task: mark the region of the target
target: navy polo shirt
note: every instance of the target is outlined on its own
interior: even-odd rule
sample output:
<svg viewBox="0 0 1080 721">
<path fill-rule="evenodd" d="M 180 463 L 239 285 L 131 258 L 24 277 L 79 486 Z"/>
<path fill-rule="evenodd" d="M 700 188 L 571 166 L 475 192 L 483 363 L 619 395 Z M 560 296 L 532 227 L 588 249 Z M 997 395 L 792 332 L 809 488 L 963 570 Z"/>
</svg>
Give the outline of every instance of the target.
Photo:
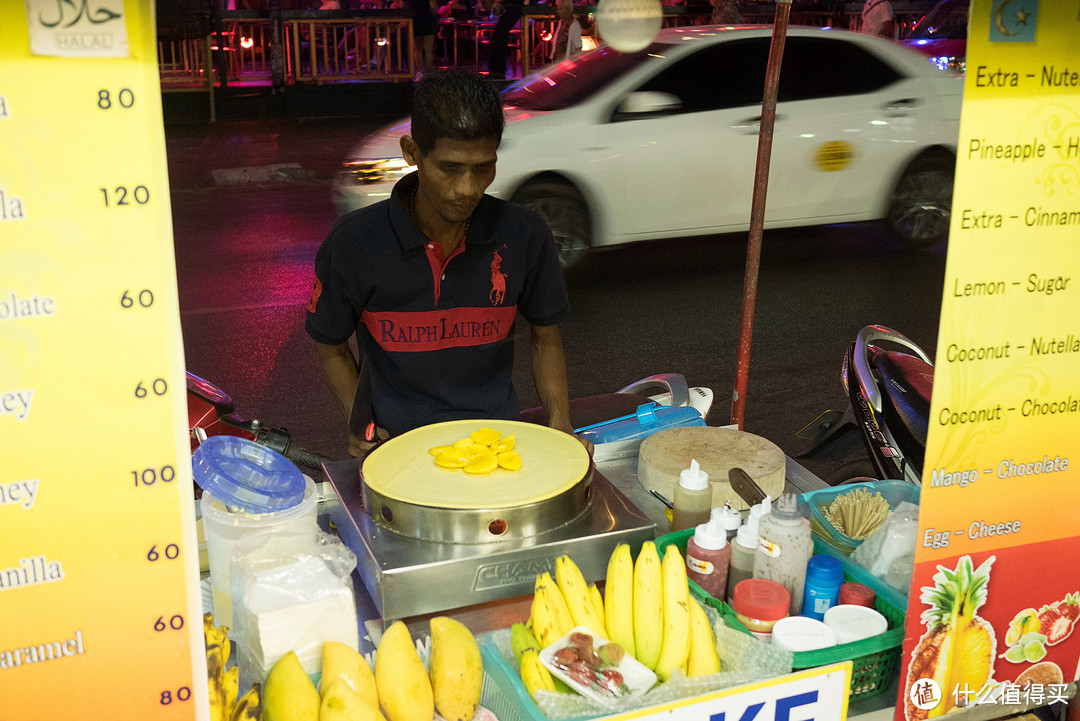
<svg viewBox="0 0 1080 721">
<path fill-rule="evenodd" d="M 514 324 L 518 312 L 533 326 L 556 325 L 569 311 L 568 297 L 551 232 L 539 215 L 486 194 L 471 217 L 463 249 L 453 252 L 440 273 L 429 259 L 428 240 L 413 223 L 405 204 L 418 183 L 415 172 L 396 183 L 389 199 L 346 215 L 337 222 L 315 256 L 315 282 L 305 328 L 314 341 L 329 345 L 344 344 L 355 331 L 360 349 L 370 364 L 372 401 L 377 423 L 394 436 L 430 423 L 471 418 L 518 419 L 517 397 L 512 383 Z"/>
</svg>

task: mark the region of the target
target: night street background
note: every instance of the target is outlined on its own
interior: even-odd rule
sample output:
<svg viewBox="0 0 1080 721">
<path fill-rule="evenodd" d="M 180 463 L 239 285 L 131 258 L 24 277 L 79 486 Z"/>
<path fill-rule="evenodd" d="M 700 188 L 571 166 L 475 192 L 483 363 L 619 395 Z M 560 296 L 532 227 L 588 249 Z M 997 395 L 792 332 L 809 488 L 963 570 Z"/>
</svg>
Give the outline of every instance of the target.
<svg viewBox="0 0 1080 721">
<path fill-rule="evenodd" d="M 166 126 L 180 305 L 187 368 L 228 391 L 242 415 L 291 430 L 297 444 L 335 458 L 346 458 L 345 423 L 318 366 L 314 344 L 302 327 L 315 253 L 336 216 L 331 200 L 331 178 L 351 145 L 392 118 L 239 121 Z M 889 251 L 880 224 L 864 224 L 766 232 L 764 240 L 744 429 L 769 439 L 793 457 L 808 448 L 794 433 L 827 408 L 843 409 L 845 400 L 839 377 L 842 354 L 862 326 L 873 323 L 894 327 L 934 354 L 944 273 L 945 247 L 907 254 Z M 709 425 L 727 424 L 735 378 L 746 240 L 746 233 L 636 244 L 596 253 L 568 278 L 573 314 L 562 326 L 572 397 L 611 392 L 653 373 L 674 372 L 717 393 Z M 832 458 L 804 463 L 821 476 L 836 478 L 869 472 L 859 447 L 846 444 Z M 233 185 L 215 185 L 213 171 L 293 162 L 301 167 L 283 172 L 281 180 Z M 528 367 L 528 329 L 518 327 L 515 379 L 523 408 L 538 404 Z"/>
</svg>

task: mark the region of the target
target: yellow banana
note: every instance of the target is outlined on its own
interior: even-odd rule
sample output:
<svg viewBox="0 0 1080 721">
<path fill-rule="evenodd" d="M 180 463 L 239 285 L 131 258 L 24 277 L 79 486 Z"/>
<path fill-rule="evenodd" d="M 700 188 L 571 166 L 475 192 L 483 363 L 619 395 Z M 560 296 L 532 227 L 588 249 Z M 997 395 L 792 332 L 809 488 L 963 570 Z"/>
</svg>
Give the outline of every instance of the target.
<svg viewBox="0 0 1080 721">
<path fill-rule="evenodd" d="M 260 721 L 261 712 L 260 685 L 257 681 L 239 700 L 232 711 L 228 721 Z"/>
<path fill-rule="evenodd" d="M 572 617 L 575 626 L 584 626 L 603 637 L 607 639 L 607 634 L 602 618 L 597 613 L 584 578 L 579 568 L 568 555 L 564 554 L 556 558 L 556 581 Z"/>
<path fill-rule="evenodd" d="M 704 610 L 696 600 L 691 597 L 690 602 L 690 642 L 687 672 L 688 677 L 709 675 L 721 672 L 721 664 L 713 629 Z"/>
<path fill-rule="evenodd" d="M 227 627 L 216 627 L 211 613 L 204 613 L 204 638 L 206 655 L 210 713 L 210 721 L 228 721 L 231 707 L 227 700 L 225 667 L 228 659 L 230 643 L 227 636 Z"/>
<path fill-rule="evenodd" d="M 591 583 L 588 586 L 589 597 L 598 618 L 603 622 L 605 619 L 604 605 L 601 593 L 595 584 Z M 603 624 L 606 632 L 606 623 Z"/>
<path fill-rule="evenodd" d="M 661 563 L 654 541 L 644 541 L 634 566 L 633 583 L 633 625 L 635 649 L 635 658 L 650 669 L 655 669 L 662 649 L 663 637 L 663 591 Z"/>
<path fill-rule="evenodd" d="M 660 655 L 655 670 L 661 681 L 667 680 L 686 663 L 689 650 L 690 623 L 689 592 L 685 563 L 681 554 L 674 544 L 667 546 L 662 563 L 663 629 L 663 639 Z"/>
<path fill-rule="evenodd" d="M 540 643 L 524 624 L 519 622 L 512 624 L 511 630 L 511 648 L 516 662 L 520 665 L 522 656 L 525 650 L 532 648 L 538 651 L 541 649 Z"/>
<path fill-rule="evenodd" d="M 634 635 L 633 596 L 633 562 L 628 544 L 622 543 L 617 545 L 610 556 L 606 575 L 604 605 L 605 627 L 609 634 L 608 639 L 622 646 L 628 654 L 636 658 Z"/>
<path fill-rule="evenodd" d="M 562 593 L 548 572 L 537 575 L 534 587 L 533 611 L 530 619 L 532 623 L 532 631 L 543 648 L 553 643 L 571 630 L 575 624 Z"/>
<path fill-rule="evenodd" d="M 464 624 L 448 617 L 440 616 L 430 619 L 431 640 L 430 675 L 435 710 L 447 721 L 471 721 L 479 709 L 484 675 L 480 651 L 473 634 Z"/>
<path fill-rule="evenodd" d="M 239 686 L 239 666 L 233 666 L 226 671 L 223 678 L 224 710 L 223 719 L 228 719 L 236 705 L 238 696 Z"/>
<path fill-rule="evenodd" d="M 522 681 L 535 702 L 537 690 L 555 691 L 555 686 L 551 675 L 547 668 L 543 666 L 535 649 L 526 649 L 522 656 L 521 671 Z"/>
</svg>

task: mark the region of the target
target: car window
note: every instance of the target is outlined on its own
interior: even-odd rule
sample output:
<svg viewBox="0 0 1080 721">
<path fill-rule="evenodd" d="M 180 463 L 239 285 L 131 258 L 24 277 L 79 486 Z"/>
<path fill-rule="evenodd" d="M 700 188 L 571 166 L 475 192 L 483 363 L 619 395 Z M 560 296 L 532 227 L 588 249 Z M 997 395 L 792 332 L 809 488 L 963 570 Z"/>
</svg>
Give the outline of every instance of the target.
<svg viewBox="0 0 1080 721">
<path fill-rule="evenodd" d="M 670 93 L 681 100 L 680 113 L 696 112 L 746 106 L 760 106 L 764 89 L 765 71 L 769 55 L 770 37 L 760 37 L 714 44 L 679 60 L 644 83 L 638 90 Z M 898 72 L 869 52 L 850 42 L 831 38 L 789 37 L 786 42 L 778 92 L 778 102 L 861 94 L 875 91 L 897 80 L 901 76 Z"/>
<path fill-rule="evenodd" d="M 664 54 L 671 46 L 661 43 L 655 43 L 639 53 L 620 53 L 606 46 L 578 55 L 530 75 L 507 88 L 503 95 L 503 100 L 506 105 L 534 110 L 558 110 L 584 101 L 619 76 L 644 63 Z"/>
<path fill-rule="evenodd" d="M 833 38 L 792 37 L 786 42 L 780 79 L 779 102 L 872 93 L 892 83 L 902 77 L 896 70 L 865 49 L 853 43 Z"/>
<path fill-rule="evenodd" d="M 952 39 L 965 39 L 967 35 L 969 8 L 969 0 L 945 0 L 934 8 L 920 20 L 906 37 L 918 39 L 931 39 L 935 38 Z"/>
</svg>

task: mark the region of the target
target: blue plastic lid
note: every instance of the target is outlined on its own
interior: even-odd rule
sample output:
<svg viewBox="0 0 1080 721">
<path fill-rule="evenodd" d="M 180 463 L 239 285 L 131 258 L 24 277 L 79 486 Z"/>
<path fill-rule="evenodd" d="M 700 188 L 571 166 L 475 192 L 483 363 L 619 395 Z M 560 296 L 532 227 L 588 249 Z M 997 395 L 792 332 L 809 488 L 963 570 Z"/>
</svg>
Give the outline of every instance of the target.
<svg viewBox="0 0 1080 721">
<path fill-rule="evenodd" d="M 305 480 L 299 468 L 283 455 L 249 440 L 233 436 L 211 436 L 192 453 L 194 482 L 228 507 L 240 509 L 252 513 L 267 513 L 291 508 L 304 500 Z"/>
<path fill-rule="evenodd" d="M 832 556 L 824 555 L 814 555 L 807 564 L 806 581 L 819 585 L 826 586 L 835 585 L 839 586 L 843 580 L 843 571 L 840 561 Z"/>
</svg>

